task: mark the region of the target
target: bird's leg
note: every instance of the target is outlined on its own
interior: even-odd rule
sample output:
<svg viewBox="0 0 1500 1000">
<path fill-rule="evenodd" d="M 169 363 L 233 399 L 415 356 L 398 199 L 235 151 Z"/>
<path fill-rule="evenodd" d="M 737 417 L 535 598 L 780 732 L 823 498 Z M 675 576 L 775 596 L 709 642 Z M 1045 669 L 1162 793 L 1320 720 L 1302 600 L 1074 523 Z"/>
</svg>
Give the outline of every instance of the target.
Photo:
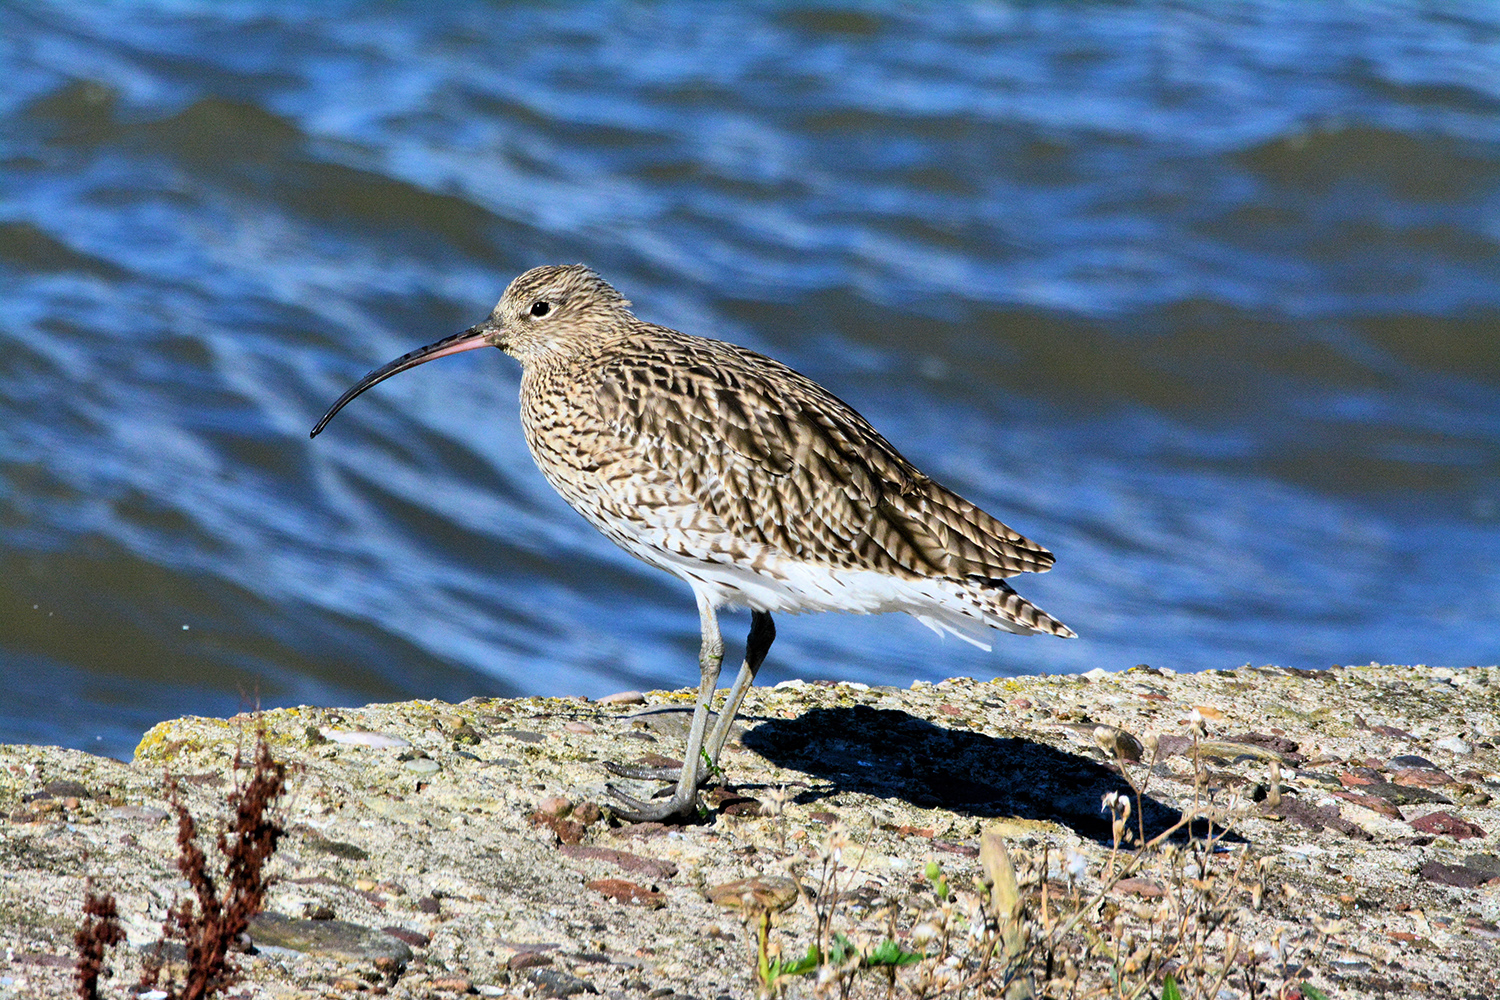
<svg viewBox="0 0 1500 1000">
<path fill-rule="evenodd" d="M 695 815 L 699 768 L 697 764 L 703 747 L 709 706 L 715 692 L 722 664 L 724 645 L 714 609 L 705 598 L 699 597 L 699 605 L 702 640 L 700 651 L 700 687 L 685 751 L 684 764 L 679 773 L 675 792 L 669 801 L 659 805 L 648 804 L 625 794 L 612 786 L 608 786 L 611 795 L 626 805 L 627 809 L 615 809 L 616 814 L 632 822 L 657 821 L 673 817 L 689 818 Z"/>
<path fill-rule="evenodd" d="M 776 636 L 774 623 L 769 612 L 752 611 L 751 627 L 747 640 L 745 658 L 727 695 L 706 745 L 707 762 L 699 761 L 698 784 L 703 784 L 707 779 L 711 767 L 716 765 L 747 691 L 753 684 L 757 674 Z"/>
</svg>

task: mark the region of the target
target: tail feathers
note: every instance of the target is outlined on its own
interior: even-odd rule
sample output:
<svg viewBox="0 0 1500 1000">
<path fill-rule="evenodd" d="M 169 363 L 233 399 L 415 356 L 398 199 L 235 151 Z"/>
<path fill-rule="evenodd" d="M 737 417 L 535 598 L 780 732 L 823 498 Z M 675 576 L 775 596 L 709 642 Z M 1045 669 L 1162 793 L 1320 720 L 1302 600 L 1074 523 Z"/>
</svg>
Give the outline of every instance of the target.
<svg viewBox="0 0 1500 1000">
<path fill-rule="evenodd" d="M 977 580 L 984 595 L 989 596 L 1004 618 L 1030 632 L 1049 634 L 1064 638 L 1076 638 L 1076 633 L 1017 593 L 1003 580 Z"/>
<path fill-rule="evenodd" d="M 973 577 L 966 583 L 955 583 L 952 596 L 959 599 L 911 612 L 919 621 L 939 634 L 948 633 L 987 651 L 992 648 L 986 638 L 990 628 L 997 628 L 1023 635 L 1048 634 L 1064 638 L 1075 638 L 1076 633 L 1017 593 L 1003 580 Z"/>
<path fill-rule="evenodd" d="M 987 632 L 979 622 L 955 616 L 938 617 L 930 614 L 914 614 L 917 620 L 940 636 L 950 634 L 986 652 L 992 651 L 992 643 L 980 637 Z"/>
</svg>

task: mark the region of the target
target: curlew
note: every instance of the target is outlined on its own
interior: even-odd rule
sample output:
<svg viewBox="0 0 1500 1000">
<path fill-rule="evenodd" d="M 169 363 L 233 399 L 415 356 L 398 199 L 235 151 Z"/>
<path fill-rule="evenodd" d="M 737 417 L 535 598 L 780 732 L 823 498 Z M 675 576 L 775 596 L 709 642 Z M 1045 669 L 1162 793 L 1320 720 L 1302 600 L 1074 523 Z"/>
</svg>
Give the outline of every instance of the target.
<svg viewBox="0 0 1500 1000">
<path fill-rule="evenodd" d="M 851 407 L 805 376 L 763 355 L 725 342 L 693 336 L 636 319 L 628 301 L 591 269 L 576 265 L 536 267 L 513 280 L 487 320 L 371 371 L 337 400 L 310 433 L 315 437 L 344 405 L 383 379 L 436 358 L 492 345 L 520 361 L 520 415 L 527 444 L 544 477 L 573 508 L 625 551 L 686 581 L 695 595 L 701 623 L 700 688 L 673 795 L 663 803 L 641 802 L 610 786 L 625 818 L 637 821 L 692 817 L 699 788 L 716 764 L 739 708 L 775 637 L 773 611 L 907 612 L 932 628 L 989 648 L 982 636 L 991 630 L 1073 637 L 1072 631 L 1016 593 L 1005 579 L 1051 568 L 1054 555 L 919 471 Z M 716 615 L 725 606 L 750 608 L 752 615 L 745 658 L 712 727 L 707 725 L 725 650 Z"/>
</svg>

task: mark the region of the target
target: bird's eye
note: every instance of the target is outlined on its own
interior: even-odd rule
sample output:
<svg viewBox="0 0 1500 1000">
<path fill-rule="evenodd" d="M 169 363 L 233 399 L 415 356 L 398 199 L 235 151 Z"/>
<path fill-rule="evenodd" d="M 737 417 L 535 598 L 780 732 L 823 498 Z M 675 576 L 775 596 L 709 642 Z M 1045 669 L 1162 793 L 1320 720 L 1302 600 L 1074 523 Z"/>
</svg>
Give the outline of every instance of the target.
<svg viewBox="0 0 1500 1000">
<path fill-rule="evenodd" d="M 530 309 L 531 316 L 540 317 L 547 315 L 551 309 L 551 305 L 546 301 L 539 300 L 533 303 Z"/>
</svg>

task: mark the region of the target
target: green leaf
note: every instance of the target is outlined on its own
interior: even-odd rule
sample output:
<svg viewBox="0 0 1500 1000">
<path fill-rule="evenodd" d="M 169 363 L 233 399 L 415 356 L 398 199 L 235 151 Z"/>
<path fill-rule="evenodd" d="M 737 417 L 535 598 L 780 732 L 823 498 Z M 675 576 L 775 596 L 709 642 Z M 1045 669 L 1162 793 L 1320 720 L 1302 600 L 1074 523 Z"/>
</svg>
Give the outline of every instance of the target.
<svg viewBox="0 0 1500 1000">
<path fill-rule="evenodd" d="M 869 951 L 863 958 L 863 964 L 867 967 L 884 967 L 888 966 L 899 967 L 914 964 L 926 957 L 920 953 L 911 951 L 905 948 L 896 940 L 888 939 Z"/>
<path fill-rule="evenodd" d="M 1329 1000 L 1328 996 L 1322 990 L 1305 983 L 1299 987 L 1306 1000 Z"/>
<path fill-rule="evenodd" d="M 722 769 L 710 756 L 706 748 L 700 751 L 700 757 L 707 770 L 708 780 L 715 780 L 721 777 L 724 773 Z"/>
<path fill-rule="evenodd" d="M 1164 978 L 1161 1000 L 1182 1000 L 1182 997 L 1174 978 L 1169 975 Z"/>
<path fill-rule="evenodd" d="M 804 975 L 814 971 L 820 966 L 820 955 L 815 945 L 810 945 L 807 954 L 796 960 L 778 960 L 770 964 L 770 972 L 773 979 L 783 976 Z"/>
</svg>

